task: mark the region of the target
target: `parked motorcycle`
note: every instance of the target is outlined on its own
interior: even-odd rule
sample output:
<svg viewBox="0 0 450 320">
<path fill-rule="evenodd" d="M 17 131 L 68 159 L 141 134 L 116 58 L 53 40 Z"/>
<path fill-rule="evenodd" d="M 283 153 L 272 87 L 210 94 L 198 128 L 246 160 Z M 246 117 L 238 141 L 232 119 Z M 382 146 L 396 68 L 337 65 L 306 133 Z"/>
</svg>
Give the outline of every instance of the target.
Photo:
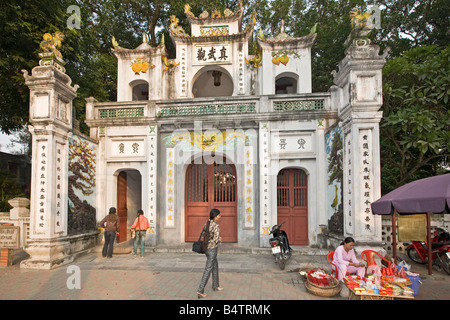
<svg viewBox="0 0 450 320">
<path fill-rule="evenodd" d="M 431 244 L 432 246 L 432 258 L 433 264 L 441 268 L 450 275 L 450 234 L 445 230 L 441 228 L 436 228 Z M 420 264 L 424 264 L 428 262 L 428 247 L 426 242 L 420 241 L 412 241 L 412 243 L 406 248 L 406 252 L 409 258 L 413 261 Z"/>
<path fill-rule="evenodd" d="M 281 270 L 284 270 L 285 266 L 285 262 L 291 257 L 292 249 L 290 248 L 286 232 L 280 229 L 285 222 L 281 223 L 273 226 L 270 234 L 273 234 L 273 238 L 269 240 L 272 250 L 272 252 Z"/>
</svg>

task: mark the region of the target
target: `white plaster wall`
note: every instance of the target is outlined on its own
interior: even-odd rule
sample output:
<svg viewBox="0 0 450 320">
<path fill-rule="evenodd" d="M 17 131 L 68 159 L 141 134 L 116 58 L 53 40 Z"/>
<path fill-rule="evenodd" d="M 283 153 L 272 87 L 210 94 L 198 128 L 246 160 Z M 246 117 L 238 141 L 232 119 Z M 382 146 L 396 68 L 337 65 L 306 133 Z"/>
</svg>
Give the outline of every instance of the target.
<svg viewBox="0 0 450 320">
<path fill-rule="evenodd" d="M 148 219 L 148 204 L 149 182 L 147 158 L 147 154 L 140 156 L 134 156 L 126 153 L 122 158 L 118 156 L 111 150 L 114 140 L 119 139 L 124 139 L 124 141 L 141 141 L 143 150 L 148 150 L 144 148 L 148 143 L 148 139 L 147 135 L 148 127 L 112 127 L 106 128 L 106 132 L 105 136 L 101 136 L 99 140 L 97 175 L 98 194 L 97 199 L 97 220 L 100 220 L 107 215 L 109 207 L 117 207 L 117 176 L 120 171 L 125 170 L 138 170 L 141 176 L 141 193 L 140 197 L 141 207 L 138 208 L 139 197 L 129 198 L 128 216 L 136 216 L 137 209 L 144 209 L 144 214 Z M 136 187 L 137 180 L 135 174 L 131 173 L 129 187 Z"/>
</svg>

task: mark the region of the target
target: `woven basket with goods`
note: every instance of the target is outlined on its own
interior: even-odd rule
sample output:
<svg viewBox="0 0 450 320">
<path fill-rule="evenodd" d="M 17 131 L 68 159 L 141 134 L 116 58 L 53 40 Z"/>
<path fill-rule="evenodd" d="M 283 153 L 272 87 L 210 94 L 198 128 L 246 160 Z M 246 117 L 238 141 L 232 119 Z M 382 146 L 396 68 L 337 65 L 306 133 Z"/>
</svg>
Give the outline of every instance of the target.
<svg viewBox="0 0 450 320">
<path fill-rule="evenodd" d="M 307 275 L 305 283 L 305 286 L 309 292 L 315 295 L 325 297 L 330 297 L 335 295 L 339 293 L 341 289 L 341 286 L 339 282 L 334 276 L 326 274 L 323 270 L 310 270 Z"/>
</svg>

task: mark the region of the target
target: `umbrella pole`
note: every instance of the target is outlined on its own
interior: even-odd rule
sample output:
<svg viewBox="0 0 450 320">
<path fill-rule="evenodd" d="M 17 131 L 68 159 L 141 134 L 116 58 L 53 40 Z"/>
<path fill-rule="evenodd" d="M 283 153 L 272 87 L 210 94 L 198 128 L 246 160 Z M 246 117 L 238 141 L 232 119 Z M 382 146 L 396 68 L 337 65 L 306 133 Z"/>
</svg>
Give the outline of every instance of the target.
<svg viewBox="0 0 450 320">
<path fill-rule="evenodd" d="M 394 208 L 394 212 L 392 216 L 392 229 L 393 253 L 394 263 L 397 264 L 397 245 L 396 238 L 397 240 L 396 223 L 396 216 L 397 212 Z"/>
<path fill-rule="evenodd" d="M 428 274 L 431 275 L 432 275 L 432 252 L 431 233 L 431 226 L 430 228 L 431 220 L 431 215 L 429 211 L 427 214 L 427 235 L 428 253 Z"/>
</svg>

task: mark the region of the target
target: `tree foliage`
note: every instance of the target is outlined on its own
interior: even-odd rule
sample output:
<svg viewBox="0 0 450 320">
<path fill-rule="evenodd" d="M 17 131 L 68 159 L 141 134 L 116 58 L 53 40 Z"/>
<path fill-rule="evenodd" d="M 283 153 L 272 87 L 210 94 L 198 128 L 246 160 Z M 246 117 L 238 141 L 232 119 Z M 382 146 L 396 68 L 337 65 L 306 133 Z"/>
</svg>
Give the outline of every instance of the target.
<svg viewBox="0 0 450 320">
<path fill-rule="evenodd" d="M 443 49 L 436 46 L 421 46 L 404 52 L 401 56 L 387 62 L 384 71 L 384 103 L 383 107 L 384 115 L 381 124 L 381 148 L 383 188 L 386 191 L 402 185 L 412 180 L 436 174 L 443 171 L 450 153 L 449 149 L 450 139 L 450 111 L 448 105 L 450 90 L 449 72 L 450 68 L 450 45 Z"/>
</svg>

